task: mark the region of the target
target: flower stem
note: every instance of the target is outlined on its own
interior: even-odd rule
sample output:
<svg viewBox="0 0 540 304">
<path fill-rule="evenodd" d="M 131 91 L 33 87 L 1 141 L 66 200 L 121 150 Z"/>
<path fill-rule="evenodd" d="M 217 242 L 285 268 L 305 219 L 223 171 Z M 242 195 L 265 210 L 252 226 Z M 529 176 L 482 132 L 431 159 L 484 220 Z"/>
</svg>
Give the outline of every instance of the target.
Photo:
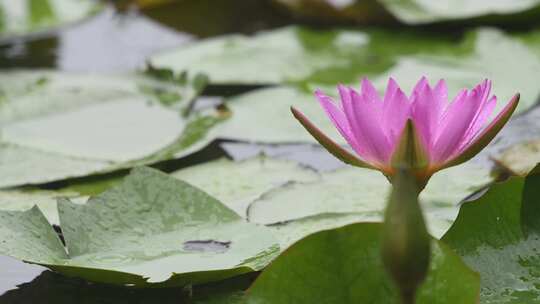
<svg viewBox="0 0 540 304">
<path fill-rule="evenodd" d="M 416 291 L 425 279 L 429 268 L 431 239 L 428 233 L 418 198 L 420 191 L 416 177 L 410 168 L 400 167 L 392 181 L 393 189 L 386 209 L 382 240 L 382 255 L 383 263 L 400 292 L 403 304 L 414 304 Z"/>
</svg>

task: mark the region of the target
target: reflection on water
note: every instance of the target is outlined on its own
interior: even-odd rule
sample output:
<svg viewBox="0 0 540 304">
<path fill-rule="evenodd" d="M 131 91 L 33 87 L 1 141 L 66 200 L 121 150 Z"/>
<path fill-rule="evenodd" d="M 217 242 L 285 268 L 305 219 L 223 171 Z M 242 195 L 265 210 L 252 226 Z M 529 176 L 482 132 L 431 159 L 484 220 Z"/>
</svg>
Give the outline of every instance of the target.
<svg viewBox="0 0 540 304">
<path fill-rule="evenodd" d="M 145 62 L 145 58 L 158 51 L 176 47 L 194 39 L 190 34 L 177 32 L 161 25 L 154 21 L 134 11 L 119 15 L 111 8 L 91 20 L 73 28 L 64 30 L 58 38 L 57 59 L 56 65 L 61 69 L 70 71 L 99 72 L 106 72 L 131 69 L 141 67 Z"/>
</svg>

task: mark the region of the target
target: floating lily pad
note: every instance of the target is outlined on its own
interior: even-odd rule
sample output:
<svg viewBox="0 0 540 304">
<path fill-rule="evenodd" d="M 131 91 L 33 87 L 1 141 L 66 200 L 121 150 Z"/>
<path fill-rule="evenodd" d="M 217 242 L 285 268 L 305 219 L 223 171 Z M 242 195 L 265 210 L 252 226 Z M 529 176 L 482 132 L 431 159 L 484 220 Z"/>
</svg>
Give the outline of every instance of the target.
<svg viewBox="0 0 540 304">
<path fill-rule="evenodd" d="M 132 75 L 66 74 L 46 71 L 38 72 L 7 72 L 0 74 L 0 173 L 3 177 L 0 183 L 0 188 L 48 182 L 73 177 L 85 176 L 181 156 L 197 151 L 213 140 L 207 137 L 207 131 L 225 118 L 211 111 L 193 113 L 188 117 L 183 117 L 180 104 L 186 106 L 193 97 L 193 90 L 188 82 L 185 86 L 173 85 L 147 77 Z M 177 94 L 176 100 L 165 103 L 155 95 L 156 91 Z"/>
<path fill-rule="evenodd" d="M 381 224 L 359 223 L 332 230 L 316 233 L 296 243 L 264 270 L 248 291 L 246 303 L 268 304 L 281 303 L 285 304 L 322 303 L 399 303 L 398 292 L 386 274 L 380 256 Z M 479 276 L 468 268 L 457 255 L 441 242 L 433 241 L 431 264 L 427 279 L 419 291 L 417 303 L 455 303 L 472 304 L 477 303 L 479 288 Z"/>
<path fill-rule="evenodd" d="M 539 233 L 540 221 L 540 207 L 538 203 L 540 184 L 540 177 L 535 169 L 529 177 L 514 177 L 504 182 L 495 184 L 481 197 L 463 204 L 458 217 L 453 225 L 442 239 L 447 244 L 464 259 L 465 263 L 481 275 L 481 290 L 480 303 L 512 304 L 517 303 L 537 303 L 540 296 L 540 281 L 539 277 L 540 269 L 540 261 L 537 254 L 540 249 Z"/>
<path fill-rule="evenodd" d="M 285 238 L 284 242 L 289 244 L 291 238 L 296 238 L 306 232 L 313 232 L 318 226 L 325 227 L 333 223 L 337 226 L 359 219 L 375 221 L 380 221 L 390 189 L 389 181 L 377 171 L 348 167 L 324 174 L 322 180 L 309 183 L 292 183 L 278 189 L 268 192 L 249 206 L 248 215 L 251 222 L 267 224 L 278 230 L 281 237 Z M 464 165 L 448 169 L 437 173 L 430 181 L 420 197 L 426 214 L 426 218 L 431 234 L 441 236 L 450 226 L 457 215 L 459 202 L 492 181 L 489 170 L 469 163 Z"/>
<path fill-rule="evenodd" d="M 187 182 L 205 191 L 220 201 L 239 215 L 246 218 L 246 212 L 249 205 L 263 194 L 271 190 L 279 188 L 291 182 L 312 182 L 320 179 L 320 174 L 310 169 L 302 167 L 294 162 L 269 158 L 270 157 L 261 156 L 236 162 L 224 158 L 208 162 L 172 172 L 171 176 Z M 79 203 L 85 202 L 89 195 L 97 195 L 121 182 L 121 176 L 113 176 L 109 178 L 82 180 L 57 190 L 41 190 L 30 188 L 0 190 L 0 210 L 19 211 L 29 210 L 36 204 L 52 225 L 59 225 L 58 214 L 56 204 L 57 198 L 69 198 Z"/>
<path fill-rule="evenodd" d="M 55 232 L 37 208 L 22 212 L 10 211 L 0 211 L 0 253 L 32 263 L 40 264 L 67 275 L 80 277 L 92 281 L 117 284 L 138 285 L 185 285 L 216 281 L 247 272 L 259 270 L 267 264 L 280 249 L 270 231 L 264 227 L 248 223 L 217 200 L 195 187 L 155 170 L 147 168 L 136 168 L 121 184 L 91 199 L 85 204 L 75 204 L 66 199 L 59 201 L 58 208 L 62 232 L 66 243 L 65 249 Z"/>
<path fill-rule="evenodd" d="M 10 38 L 17 36 L 39 33 L 51 30 L 63 25 L 81 20 L 94 14 L 100 10 L 102 6 L 95 1 L 91 0 L 21 0 L 17 1 L 7 0 L 0 0 L 0 39 Z"/>
<path fill-rule="evenodd" d="M 33 189 L 10 189 L 6 190 L 0 190 L 0 210 L 5 211 L 23 211 L 31 209 L 36 205 L 51 225 L 59 225 L 59 220 L 57 208 L 57 200 L 60 198 L 68 198 L 78 203 L 82 203 L 86 201 L 88 197 L 86 196 L 81 196 L 78 192 L 65 191 L 41 190 Z"/>
<path fill-rule="evenodd" d="M 460 3 L 450 0 L 435 1 L 423 0 L 381 0 L 380 2 L 395 16 L 400 20 L 409 24 L 418 24 L 442 21 L 459 20 L 497 15 L 510 15 L 539 9 L 540 5 L 540 1 L 536 0 L 526 0 L 518 1 L 508 0 L 494 1 L 484 0 L 469 1 Z"/>
<path fill-rule="evenodd" d="M 442 77 L 447 80 L 451 96 L 464 87 L 472 87 L 486 78 L 494 80 L 494 92 L 503 104 L 519 91 L 523 96 L 518 112 L 526 109 L 535 104 L 540 91 L 534 80 L 540 77 L 540 56 L 537 45 L 530 42 L 540 33 L 532 32 L 527 39 L 512 36 L 496 29 L 485 28 L 469 32 L 461 38 L 406 31 L 391 31 L 378 30 L 360 31 L 348 30 L 316 31 L 298 27 L 287 27 L 272 31 L 264 32 L 252 37 L 235 35 L 203 40 L 179 49 L 156 55 L 149 60 L 153 65 L 172 69 L 177 72 L 186 70 L 192 73 L 201 72 L 208 75 L 212 84 L 297 84 L 305 91 L 313 91 L 315 87 L 325 87 L 329 93 L 337 94 L 335 87 L 336 83 L 358 84 L 361 77 L 367 76 L 374 80 L 379 90 L 384 90 L 389 76 L 393 76 L 408 92 L 421 76 L 427 76 L 435 81 Z M 293 100 L 283 100 L 280 95 L 257 101 L 274 104 L 279 108 L 279 103 L 292 104 Z M 512 53 L 515 60 L 502 60 Z M 392 47 L 388 47 L 388 41 L 392 41 Z"/>
<path fill-rule="evenodd" d="M 309 169 L 300 167 L 297 163 L 283 160 L 278 160 L 262 156 L 238 162 L 222 159 L 191 167 L 174 172 L 171 175 L 202 189 L 219 200 L 242 217 L 247 217 L 247 209 L 250 204 L 266 192 L 280 188 L 292 182 L 312 182 L 320 179 L 320 175 L 314 171 Z"/>
<path fill-rule="evenodd" d="M 295 105 L 302 109 L 320 128 L 329 134 L 339 142 L 346 143 L 339 135 L 314 97 L 291 87 L 278 87 L 258 90 L 232 98 L 228 101 L 227 106 L 231 111 L 232 115 L 231 119 L 220 125 L 220 129 L 212 131 L 212 136 L 227 139 L 257 143 L 264 143 L 277 144 L 306 142 L 307 143 L 316 143 L 312 136 L 298 123 L 290 113 L 290 106 Z"/>
<path fill-rule="evenodd" d="M 530 0 L 514 1 L 510 0 L 490 1 L 475 1 L 459 2 L 448 0 L 435 1 L 423 0 L 389 0 L 371 1 L 347 0 L 321 0 L 317 1 L 307 0 L 274 0 L 299 15 L 313 18 L 352 21 L 362 24 L 377 23 L 394 23 L 394 18 L 405 24 L 423 24 L 437 22 L 459 21 L 463 22 L 481 20 L 487 21 L 514 18 L 519 14 L 526 14 L 530 17 L 536 15 L 540 6 L 540 0 Z"/>
</svg>

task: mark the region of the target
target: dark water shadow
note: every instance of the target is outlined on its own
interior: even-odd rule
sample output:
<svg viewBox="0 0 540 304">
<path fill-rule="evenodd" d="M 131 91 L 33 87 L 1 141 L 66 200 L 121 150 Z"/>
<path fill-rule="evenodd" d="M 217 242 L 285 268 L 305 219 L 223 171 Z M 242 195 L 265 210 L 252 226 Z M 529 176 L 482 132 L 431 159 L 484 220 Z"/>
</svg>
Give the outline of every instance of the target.
<svg viewBox="0 0 540 304">
<path fill-rule="evenodd" d="M 178 0 L 165 5 L 161 5 L 151 8 L 142 10 L 143 14 L 169 27 L 181 32 L 186 32 L 201 38 L 233 33 L 251 34 L 261 30 L 269 29 L 283 26 L 293 22 L 291 16 L 282 10 L 277 9 L 269 0 L 199 0 L 195 1 L 185 0 Z"/>
<path fill-rule="evenodd" d="M 47 304 L 51 303 L 58 304 L 120 304 L 124 303 L 135 304 L 164 304 L 195 303 L 202 301 L 209 303 L 216 301 L 222 302 L 242 296 L 242 292 L 247 289 L 257 274 L 248 274 L 216 283 L 184 288 L 148 288 L 142 289 L 90 283 L 80 279 L 68 278 L 50 271 L 46 271 L 30 282 L 22 284 L 17 289 L 11 290 L 0 296 L 0 304 Z"/>
</svg>

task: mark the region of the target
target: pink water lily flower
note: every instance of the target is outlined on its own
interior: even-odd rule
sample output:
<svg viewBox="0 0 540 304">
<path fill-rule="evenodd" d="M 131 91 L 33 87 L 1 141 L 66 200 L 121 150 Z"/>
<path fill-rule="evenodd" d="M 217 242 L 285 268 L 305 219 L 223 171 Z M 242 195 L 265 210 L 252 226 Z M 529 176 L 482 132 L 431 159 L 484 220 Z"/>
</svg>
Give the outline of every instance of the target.
<svg viewBox="0 0 540 304">
<path fill-rule="evenodd" d="M 351 147 L 354 153 L 340 146 L 322 132 L 299 111 L 293 107 L 293 114 L 308 131 L 331 153 L 348 164 L 379 170 L 391 179 L 395 171 L 395 164 L 403 155 L 403 142 L 413 143 L 417 167 L 417 177 L 425 184 L 431 175 L 439 170 L 465 162 L 482 150 L 495 136 L 508 120 L 517 106 L 520 94 L 515 95 L 507 105 L 490 121 L 497 101 L 496 97 L 491 95 L 491 81 L 485 80 L 471 90 L 462 89 L 449 104 L 446 82 L 441 79 L 433 88 L 424 76 L 416 85 L 411 95 L 407 96 L 400 88 L 394 79 L 390 77 L 384 97 L 380 96 L 369 80 L 363 78 L 360 92 L 342 85 L 338 86 L 341 103 L 337 103 L 318 89 L 315 94 L 326 113 L 340 133 Z"/>
</svg>

